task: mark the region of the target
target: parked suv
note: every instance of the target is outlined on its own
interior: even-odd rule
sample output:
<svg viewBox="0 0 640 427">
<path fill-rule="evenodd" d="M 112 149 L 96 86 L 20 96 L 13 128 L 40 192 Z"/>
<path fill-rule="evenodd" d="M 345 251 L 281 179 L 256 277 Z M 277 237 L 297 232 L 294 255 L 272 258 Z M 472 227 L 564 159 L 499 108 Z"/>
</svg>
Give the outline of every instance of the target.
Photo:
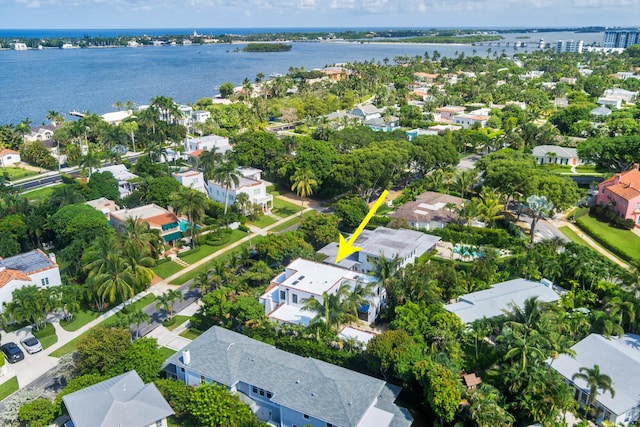
<svg viewBox="0 0 640 427">
<path fill-rule="evenodd" d="M 10 364 L 11 363 L 15 363 L 24 359 L 24 354 L 22 350 L 13 342 L 8 342 L 0 347 L 2 352 Z"/>
</svg>

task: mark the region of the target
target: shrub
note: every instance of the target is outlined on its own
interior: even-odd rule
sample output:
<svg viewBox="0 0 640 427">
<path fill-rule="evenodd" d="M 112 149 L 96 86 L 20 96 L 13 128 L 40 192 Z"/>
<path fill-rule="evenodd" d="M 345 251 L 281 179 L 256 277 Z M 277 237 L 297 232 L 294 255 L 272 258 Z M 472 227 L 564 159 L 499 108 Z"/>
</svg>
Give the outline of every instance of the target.
<svg viewBox="0 0 640 427">
<path fill-rule="evenodd" d="M 249 232 L 249 227 L 243 224 L 241 224 L 240 226 L 239 224 L 238 230 L 245 232 Z"/>
</svg>

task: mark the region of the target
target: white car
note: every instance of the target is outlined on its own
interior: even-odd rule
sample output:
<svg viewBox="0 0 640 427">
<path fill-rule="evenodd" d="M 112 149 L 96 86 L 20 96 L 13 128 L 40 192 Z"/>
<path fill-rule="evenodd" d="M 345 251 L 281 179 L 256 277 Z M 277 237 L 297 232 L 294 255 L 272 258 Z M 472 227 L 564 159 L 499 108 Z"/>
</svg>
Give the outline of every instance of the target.
<svg viewBox="0 0 640 427">
<path fill-rule="evenodd" d="M 24 338 L 20 341 L 20 342 L 24 349 L 30 354 L 36 353 L 43 350 L 43 348 L 41 344 L 37 338 L 33 336 L 29 336 Z"/>
</svg>

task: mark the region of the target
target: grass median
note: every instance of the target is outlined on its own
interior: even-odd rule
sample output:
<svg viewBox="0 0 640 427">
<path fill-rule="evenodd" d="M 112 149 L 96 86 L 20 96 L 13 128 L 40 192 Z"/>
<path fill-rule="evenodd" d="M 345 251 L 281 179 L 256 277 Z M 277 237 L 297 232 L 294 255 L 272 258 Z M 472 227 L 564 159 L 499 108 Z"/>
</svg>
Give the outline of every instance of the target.
<svg viewBox="0 0 640 427">
<path fill-rule="evenodd" d="M 640 238 L 629 230 L 624 230 L 612 227 L 588 215 L 584 215 L 576 220 L 576 223 L 582 231 L 586 233 L 592 238 L 619 257 L 628 262 L 636 263 L 640 262 Z"/>
<path fill-rule="evenodd" d="M 16 376 L 14 376 L 14 377 L 8 380 L 1 384 L 0 385 L 0 400 L 3 400 L 7 397 L 15 392 L 19 389 L 18 381 Z"/>
</svg>

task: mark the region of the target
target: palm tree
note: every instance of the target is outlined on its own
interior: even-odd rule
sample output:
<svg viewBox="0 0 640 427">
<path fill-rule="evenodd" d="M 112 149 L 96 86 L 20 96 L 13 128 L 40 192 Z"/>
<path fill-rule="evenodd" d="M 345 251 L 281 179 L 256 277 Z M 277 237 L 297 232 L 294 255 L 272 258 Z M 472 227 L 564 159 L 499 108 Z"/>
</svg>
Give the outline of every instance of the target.
<svg viewBox="0 0 640 427">
<path fill-rule="evenodd" d="M 156 263 L 154 259 L 150 256 L 148 251 L 140 248 L 132 244 L 128 241 L 125 241 L 121 246 L 119 253 L 120 256 L 126 260 L 128 271 L 132 274 L 135 280 L 135 285 L 148 288 L 154 276 L 154 272 L 151 269 Z"/>
<path fill-rule="evenodd" d="M 93 169 L 101 167 L 101 155 L 97 152 L 93 150 L 89 150 L 86 155 L 82 157 L 80 164 L 83 170 L 88 169 L 88 177 L 90 180 L 92 175 Z"/>
<path fill-rule="evenodd" d="M 173 319 L 173 307 L 176 301 L 183 302 L 183 295 L 180 291 L 175 289 L 171 289 L 156 297 L 157 302 L 156 305 L 156 309 L 163 309 L 169 314 L 169 319 Z"/>
<path fill-rule="evenodd" d="M 532 219 L 530 230 L 530 242 L 533 243 L 534 239 L 535 228 L 539 220 L 549 213 L 553 210 L 553 204 L 547 200 L 548 199 L 544 196 L 531 195 L 526 200 L 526 204 L 530 212 L 530 215 Z"/>
<path fill-rule="evenodd" d="M 104 262 L 101 272 L 95 275 L 93 279 L 96 291 L 103 300 L 108 299 L 109 302 L 114 302 L 118 295 L 125 305 L 126 301 L 134 296 L 134 287 L 136 283 L 136 278 L 129 268 L 127 262 L 116 253 L 108 253 Z"/>
<path fill-rule="evenodd" d="M 572 376 L 572 380 L 579 379 L 585 381 L 587 386 L 589 389 L 589 393 L 586 406 L 585 407 L 585 417 L 588 412 L 589 408 L 593 405 L 596 400 L 598 394 L 598 390 L 600 390 L 604 393 L 608 391 L 611 395 L 613 399 L 615 392 L 612 386 L 612 380 L 608 375 L 601 373 L 599 365 L 595 364 L 592 368 L 580 367 L 578 373 L 576 373 Z"/>
<path fill-rule="evenodd" d="M 148 255 L 155 257 L 162 244 L 162 239 L 158 230 L 151 228 L 148 222 L 144 221 L 137 217 L 128 217 L 124 223 L 124 233 L 122 236 L 125 246 L 133 246 Z"/>
<path fill-rule="evenodd" d="M 57 208 L 60 208 L 67 205 L 78 203 L 83 203 L 85 199 L 76 186 L 72 185 L 64 185 L 55 188 L 53 192 L 48 201 L 48 204 Z"/>
<path fill-rule="evenodd" d="M 301 211 L 300 213 L 302 217 L 304 207 L 304 198 L 312 195 L 315 187 L 319 184 L 318 183 L 312 170 L 308 168 L 297 168 L 295 172 L 291 178 L 292 183 L 291 190 L 296 192 L 296 193 L 301 199 Z"/>
<path fill-rule="evenodd" d="M 477 172 L 474 170 L 460 170 L 455 173 L 454 179 L 454 183 L 460 193 L 462 198 L 465 198 L 465 193 L 472 185 L 477 177 Z"/>
<path fill-rule="evenodd" d="M 202 271 L 195 276 L 190 287 L 190 289 L 198 288 L 201 292 L 201 296 L 205 295 L 210 286 L 210 281 L 209 277 L 210 271 L 206 270 Z"/>
<path fill-rule="evenodd" d="M 149 322 L 150 318 L 149 314 L 145 312 L 140 308 L 127 314 L 127 321 L 136 325 L 136 338 L 140 338 L 140 326 L 142 323 Z"/>
<path fill-rule="evenodd" d="M 357 315 L 355 316 L 351 313 L 348 301 L 350 293 L 350 286 L 346 283 L 342 283 L 334 293 L 323 293 L 321 302 L 312 297 L 301 300 L 304 305 L 302 309 L 305 311 L 311 311 L 317 313 L 310 323 L 317 323 L 323 320 L 327 325 L 334 326 L 336 331 L 340 330 L 340 325 L 346 322 L 357 320 Z"/>
<path fill-rule="evenodd" d="M 221 185 L 225 190 L 225 205 L 224 214 L 227 215 L 228 205 L 228 195 L 229 189 L 233 186 L 235 189 L 239 184 L 240 179 L 240 175 L 237 169 L 237 164 L 231 161 L 227 161 L 221 163 L 215 170 L 213 174 L 213 179 Z"/>
<path fill-rule="evenodd" d="M 352 314 L 358 320 L 358 309 L 364 305 L 368 305 L 371 297 L 375 296 L 374 288 L 376 283 L 372 282 L 363 282 L 358 280 L 355 285 L 353 289 L 350 293 L 347 299 L 348 304 Z"/>
<path fill-rule="evenodd" d="M 490 190 L 484 187 L 478 200 L 478 205 L 479 217 L 492 228 L 495 226 L 495 221 L 503 217 L 502 213 L 505 206 L 501 202 L 501 196 L 494 191 L 496 190 Z"/>
<path fill-rule="evenodd" d="M 201 192 L 182 186 L 178 192 L 173 194 L 171 199 L 173 207 L 178 214 L 186 213 L 188 217 L 189 225 L 191 232 L 192 247 L 195 247 L 197 243 L 197 227 L 195 223 L 203 218 L 206 201 L 206 196 Z"/>
</svg>

